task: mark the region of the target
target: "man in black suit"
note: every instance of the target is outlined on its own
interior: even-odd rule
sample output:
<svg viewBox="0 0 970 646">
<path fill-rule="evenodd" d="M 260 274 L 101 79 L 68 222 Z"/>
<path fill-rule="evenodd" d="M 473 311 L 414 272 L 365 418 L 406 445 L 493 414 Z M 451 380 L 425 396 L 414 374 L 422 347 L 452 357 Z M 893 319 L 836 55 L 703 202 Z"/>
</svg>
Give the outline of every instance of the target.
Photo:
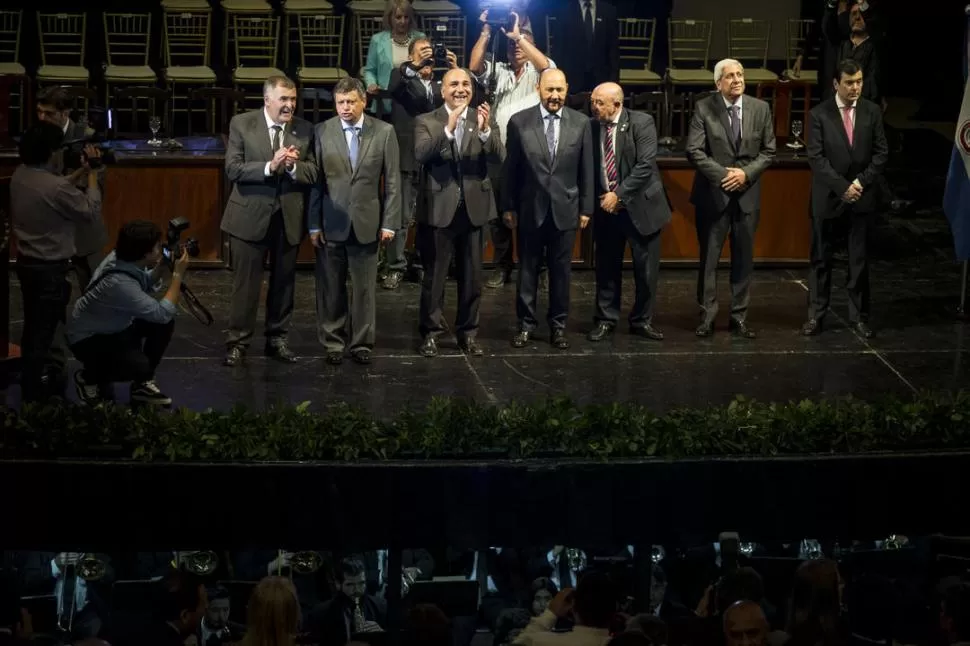
<svg viewBox="0 0 970 646">
<path fill-rule="evenodd" d="M 444 331 L 442 307 L 444 290 L 452 254 L 456 255 L 459 304 L 455 324 L 459 348 L 468 355 L 481 356 L 484 352 L 475 339 L 479 323 L 479 307 L 482 283 L 482 227 L 496 214 L 491 182 L 488 176 L 488 163 L 501 164 L 504 154 L 497 131 L 490 127 L 488 104 L 480 104 L 477 109 L 469 107 L 473 94 L 472 77 L 466 69 L 452 69 L 443 78 L 444 106 L 417 119 L 415 123 L 414 150 L 417 161 L 422 167 L 427 183 L 428 222 L 421 234 L 425 273 L 422 284 L 419 327 L 423 340 L 418 352 L 427 358 L 438 355 L 436 338 Z"/>
<path fill-rule="evenodd" d="M 266 301 L 265 354 L 286 364 L 297 360 L 287 343 L 286 334 L 293 313 L 297 253 L 305 232 L 305 200 L 309 186 L 316 182 L 317 172 L 312 156 L 312 125 L 294 115 L 296 104 L 296 85 L 283 75 L 267 78 L 263 86 L 264 108 L 232 117 L 225 159 L 226 174 L 233 187 L 222 218 L 221 229 L 229 235 L 233 283 L 224 366 L 236 366 L 242 362 L 254 333 L 263 278 L 265 256 L 269 251 L 271 266 Z"/>
<path fill-rule="evenodd" d="M 208 606 L 207 591 L 201 580 L 191 574 L 178 570 L 172 570 L 161 580 L 154 583 L 152 608 L 154 616 L 154 620 L 138 628 L 135 635 L 119 637 L 113 643 L 117 646 L 182 646 L 188 637 L 197 633 Z"/>
<path fill-rule="evenodd" d="M 570 89 L 575 93 L 589 92 L 599 83 L 605 81 L 619 82 L 619 57 L 617 13 L 615 7 L 607 0 L 563 0 L 565 6 L 558 12 L 553 31 L 553 50 L 550 54 L 570 80 Z"/>
<path fill-rule="evenodd" d="M 217 585 L 207 589 L 208 606 L 196 632 L 197 646 L 220 646 L 239 642 L 245 634 L 245 625 L 230 620 L 231 606 L 230 592 L 223 586 Z"/>
<path fill-rule="evenodd" d="M 801 332 L 808 337 L 822 331 L 824 318 L 829 309 L 833 248 L 839 230 L 848 229 L 848 271 L 849 321 L 856 333 L 865 338 L 873 337 L 873 332 L 869 326 L 869 283 L 867 249 L 867 236 L 880 200 L 880 178 L 889 155 L 880 105 L 861 97 L 864 80 L 862 66 L 852 58 L 839 62 L 833 83 L 836 94 L 811 110 L 807 151 L 813 174 L 811 268 L 809 276 L 809 314 Z"/>
<path fill-rule="evenodd" d="M 517 227 L 520 269 L 518 275 L 516 308 L 520 326 L 512 341 L 513 347 L 526 347 L 537 324 L 536 303 L 540 257 L 545 254 L 549 275 L 549 311 L 550 341 L 555 348 L 564 350 L 570 346 L 565 334 L 568 311 L 572 252 L 578 228 L 585 229 L 594 208 L 594 171 L 592 133 L 589 119 L 564 105 L 568 90 L 566 75 L 560 69 L 546 69 L 539 78 L 540 105 L 515 114 L 508 123 L 507 154 L 501 199 L 505 222 L 511 228 Z"/>
<path fill-rule="evenodd" d="M 731 330 L 739 338 L 754 339 L 757 335 L 747 322 L 753 264 L 753 248 L 760 210 L 760 176 L 771 164 L 775 151 L 774 125 L 768 103 L 745 94 L 744 66 L 734 59 L 724 59 L 715 64 L 714 79 L 717 91 L 697 102 L 690 122 L 686 146 L 687 159 L 696 170 L 690 198 L 696 209 L 696 222 L 700 254 L 699 276 L 697 294 L 702 321 L 694 332 L 699 338 L 713 335 L 715 317 L 718 312 L 716 274 L 722 248 L 729 235 L 731 244 Z"/>
<path fill-rule="evenodd" d="M 356 634 L 384 631 L 387 620 L 387 603 L 379 597 L 366 594 L 366 568 L 359 559 L 345 558 L 337 566 L 335 574 L 338 591 L 333 599 L 320 605 L 309 614 L 306 623 L 307 629 L 314 642 L 331 646 L 342 646 L 351 641 Z"/>
<path fill-rule="evenodd" d="M 624 251 L 628 241 L 631 247 L 636 291 L 635 302 L 629 316 L 630 333 L 652 340 L 663 340 L 663 333 L 651 323 L 656 295 L 659 266 L 661 229 L 671 220 L 671 213 L 657 164 L 657 129 L 650 114 L 623 109 L 623 90 L 616 83 L 605 83 L 595 88 L 591 98 L 595 165 L 596 195 L 600 196 L 594 219 L 594 238 L 596 250 L 596 302 L 594 318 L 596 325 L 587 337 L 591 341 L 601 341 L 612 333 L 619 319 L 622 292 L 621 287 Z"/>
</svg>

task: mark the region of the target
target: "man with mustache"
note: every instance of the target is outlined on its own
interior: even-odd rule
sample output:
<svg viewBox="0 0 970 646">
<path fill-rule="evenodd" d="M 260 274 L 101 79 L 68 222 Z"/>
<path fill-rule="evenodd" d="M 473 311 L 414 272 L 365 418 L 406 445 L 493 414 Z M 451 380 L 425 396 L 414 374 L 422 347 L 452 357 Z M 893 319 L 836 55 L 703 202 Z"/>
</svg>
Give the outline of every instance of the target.
<svg viewBox="0 0 970 646">
<path fill-rule="evenodd" d="M 702 320 L 694 332 L 699 338 L 713 335 L 715 319 L 718 311 L 716 273 L 721 251 L 729 234 L 731 245 L 731 287 L 732 295 L 730 329 L 739 338 L 754 339 L 757 335 L 747 322 L 751 278 L 753 271 L 753 247 L 760 209 L 760 176 L 771 165 L 775 152 L 774 126 L 768 103 L 745 94 L 744 69 L 738 61 L 724 58 L 714 68 L 715 93 L 697 102 L 689 126 L 686 148 L 687 159 L 696 170 L 690 198 L 695 207 L 700 260 L 697 296 Z"/>
<path fill-rule="evenodd" d="M 515 114 L 508 122 L 507 153 L 501 198 L 504 223 L 511 229 L 517 228 L 520 269 L 518 273 L 516 309 L 520 327 L 512 340 L 513 347 L 522 348 L 528 344 L 537 325 L 536 306 L 540 257 L 546 259 L 549 275 L 549 307 L 547 316 L 552 346 L 563 351 L 569 347 L 565 331 L 568 314 L 572 252 L 578 229 L 585 229 L 594 208 L 595 195 L 592 133 L 589 118 L 565 106 L 568 85 L 565 74 L 557 69 L 548 69 L 540 75 L 538 89 L 541 104 Z"/>
<path fill-rule="evenodd" d="M 232 367 L 242 363 L 254 333 L 265 257 L 269 251 L 271 267 L 266 301 L 265 352 L 271 358 L 286 363 L 297 361 L 288 346 L 286 336 L 294 305 L 295 277 L 298 248 L 305 232 L 305 199 L 310 186 L 317 180 L 317 169 L 311 154 L 312 125 L 294 115 L 296 100 L 296 87 L 293 81 L 283 76 L 271 76 L 263 84 L 264 108 L 232 117 L 225 159 L 226 173 L 233 185 L 220 228 L 229 235 L 233 284 L 224 365 Z"/>
<path fill-rule="evenodd" d="M 456 68 L 446 73 L 441 84 L 445 105 L 431 113 L 418 117 L 415 123 L 414 154 L 427 176 L 428 223 L 422 226 L 422 256 L 425 266 L 420 305 L 420 330 L 423 340 L 419 352 L 426 357 L 435 357 L 438 351 L 436 338 L 445 330 L 442 320 L 443 297 L 451 256 L 456 254 L 459 305 L 455 325 L 459 348 L 468 355 L 481 356 L 484 352 L 475 340 L 479 322 L 479 303 L 481 294 L 482 228 L 496 213 L 488 167 L 489 163 L 502 164 L 504 150 L 497 133 L 490 125 L 490 107 L 483 103 L 476 109 L 469 107 L 473 92 L 472 78 L 467 70 Z"/>
</svg>

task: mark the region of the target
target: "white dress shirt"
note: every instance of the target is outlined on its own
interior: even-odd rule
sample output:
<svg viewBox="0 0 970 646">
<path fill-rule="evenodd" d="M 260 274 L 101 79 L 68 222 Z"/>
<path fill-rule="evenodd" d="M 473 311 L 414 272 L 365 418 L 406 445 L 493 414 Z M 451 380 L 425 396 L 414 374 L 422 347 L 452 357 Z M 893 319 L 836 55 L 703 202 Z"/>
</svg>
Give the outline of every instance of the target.
<svg viewBox="0 0 970 646">
<path fill-rule="evenodd" d="M 601 124 L 600 131 L 600 137 L 601 159 L 603 162 L 601 172 L 601 177 L 604 187 L 609 189 L 609 181 L 607 175 L 605 160 L 606 158 L 606 152 L 607 124 Z M 618 125 L 623 110 L 622 108 L 613 116 L 612 123 L 614 124 L 613 131 L 612 151 L 615 159 L 617 174 L 617 178 L 619 181 L 619 161 L 616 157 L 616 140 L 619 133 Z"/>
<path fill-rule="evenodd" d="M 857 101 L 850 104 L 845 104 L 836 92 L 835 97 L 836 103 L 839 109 L 839 116 L 841 120 L 847 106 L 848 106 L 851 125 L 855 128 Z"/>
<path fill-rule="evenodd" d="M 475 550 L 472 571 L 467 579 L 471 581 L 476 581 L 478 580 L 479 552 Z M 498 591 L 493 579 L 491 575 L 487 575 L 486 588 L 487 586 L 487 592 L 492 593 L 497 593 Z M 503 548 L 499 547 L 490 548 L 495 550 L 496 554 L 501 554 Z"/>
<path fill-rule="evenodd" d="M 737 112 L 737 117 L 742 127 L 743 132 L 743 95 L 739 97 L 734 104 L 722 96 L 725 106 L 730 114 L 731 105 L 736 105 L 738 109 Z"/>
<path fill-rule="evenodd" d="M 486 129 L 477 131 L 480 140 L 483 144 L 487 142 L 491 132 L 490 128 L 487 124 Z M 445 134 L 449 141 L 455 141 L 455 132 L 449 132 L 447 124 L 446 123 L 444 130 Z M 463 122 L 467 119 L 468 106 L 465 106 L 459 119 Z M 454 112 L 454 110 L 445 104 L 445 108 L 449 116 L 450 117 Z M 467 136 L 471 134 L 466 131 L 463 136 Z"/>
<path fill-rule="evenodd" d="M 554 142 L 555 150 L 558 152 L 560 140 L 562 109 L 557 114 L 556 112 L 558 118 L 552 119 L 554 130 Z M 546 138 L 546 132 L 549 122 L 548 117 L 551 113 L 542 105 L 540 103 L 540 110 L 542 122 L 543 136 L 543 141 L 545 144 Z"/>
<path fill-rule="evenodd" d="M 609 630 L 605 629 L 595 628 L 579 625 L 574 626 L 570 632 L 552 632 L 558 618 L 553 612 L 546 610 L 540 615 L 531 619 L 528 625 L 513 642 L 513 644 L 525 646 L 605 646 L 610 640 Z"/>
<path fill-rule="evenodd" d="M 591 0 L 590 10 L 594 31 L 595 33 L 596 25 L 596 14 L 597 4 L 596 0 Z M 585 20 L 585 13 L 586 9 L 585 6 L 586 0 L 578 0 L 580 7 L 580 13 L 581 17 Z"/>
<path fill-rule="evenodd" d="M 277 123 L 271 119 L 264 106 L 263 111 L 269 138 L 272 147 L 274 136 L 274 126 L 278 126 L 281 128 L 279 136 L 279 144 L 282 147 L 286 131 L 286 123 Z M 268 177 L 272 175 L 270 168 L 272 162 L 267 162 L 264 168 L 264 176 Z M 286 170 L 290 177 L 295 179 L 296 164 L 294 163 L 293 168 Z M 272 150 L 274 156 L 277 150 Z"/>
<path fill-rule="evenodd" d="M 499 136 L 504 147 L 506 140 L 508 123 L 512 116 L 518 112 L 538 105 L 540 101 L 537 90 L 540 74 L 530 61 L 524 63 L 521 75 L 517 77 L 511 66 L 505 62 L 496 62 L 496 89 L 491 111 L 493 124 L 497 126 Z M 487 88 L 491 72 L 491 62 L 486 59 L 484 70 L 476 79 Z M 547 57 L 550 69 L 556 68 L 554 61 Z"/>
<path fill-rule="evenodd" d="M 52 575 L 55 579 L 55 588 L 54 593 L 57 600 L 57 611 L 60 616 L 68 610 L 62 607 L 63 603 L 64 574 L 58 566 L 55 559 L 51 559 L 51 563 Z M 75 613 L 79 612 L 84 608 L 87 603 L 87 582 L 78 575 L 75 579 L 75 590 L 74 595 Z"/>
</svg>

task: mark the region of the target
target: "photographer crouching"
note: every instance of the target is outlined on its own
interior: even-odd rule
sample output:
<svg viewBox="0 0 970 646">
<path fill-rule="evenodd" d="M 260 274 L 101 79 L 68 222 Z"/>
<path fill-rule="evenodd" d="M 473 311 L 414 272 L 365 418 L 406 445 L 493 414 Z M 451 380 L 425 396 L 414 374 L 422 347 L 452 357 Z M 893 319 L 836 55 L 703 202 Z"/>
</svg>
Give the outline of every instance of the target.
<svg viewBox="0 0 970 646">
<path fill-rule="evenodd" d="M 118 381 L 131 381 L 130 399 L 132 404 L 171 405 L 171 398 L 162 393 L 155 383 L 155 372 L 173 335 L 175 316 L 184 274 L 191 258 L 184 247 L 172 267 L 170 284 L 162 299 L 158 300 L 152 295 L 169 270 L 168 262 L 163 262 L 162 233 L 158 226 L 149 221 L 133 221 L 125 224 L 119 232 L 115 248 L 95 271 L 88 289 L 76 303 L 67 330 L 67 337 L 72 351 L 83 366 L 74 376 L 78 396 L 85 403 L 92 405 L 111 397 L 111 383 Z"/>
<path fill-rule="evenodd" d="M 22 402 L 32 402 L 63 394 L 66 371 L 64 358 L 55 348 L 62 347 L 63 331 L 71 289 L 68 279 L 71 258 L 76 254 L 75 228 L 100 220 L 102 198 L 98 183 L 98 173 L 93 168 L 101 154 L 90 145 L 83 150 L 81 168 L 63 177 L 63 131 L 51 123 L 38 123 L 25 132 L 19 144 L 21 165 L 15 170 L 10 183 L 11 224 L 17 243 L 16 271 L 22 292 L 24 320 L 21 341 L 23 367 L 21 374 Z M 76 186 L 81 179 L 86 180 L 86 193 Z"/>
</svg>

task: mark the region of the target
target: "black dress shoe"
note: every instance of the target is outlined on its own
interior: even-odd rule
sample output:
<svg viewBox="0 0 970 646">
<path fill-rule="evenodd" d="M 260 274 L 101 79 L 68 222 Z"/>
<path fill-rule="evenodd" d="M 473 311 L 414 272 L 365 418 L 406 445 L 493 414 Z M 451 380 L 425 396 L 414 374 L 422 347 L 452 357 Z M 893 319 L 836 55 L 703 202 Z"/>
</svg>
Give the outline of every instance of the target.
<svg viewBox="0 0 970 646">
<path fill-rule="evenodd" d="M 569 348 L 570 344 L 566 338 L 564 329 L 559 328 L 552 331 L 551 336 L 551 343 L 556 349 L 565 350 Z"/>
<path fill-rule="evenodd" d="M 630 329 L 630 334 L 642 337 L 650 340 L 659 341 L 664 339 L 664 335 L 662 331 L 650 324 L 645 325 L 647 326 L 632 326 Z"/>
<path fill-rule="evenodd" d="M 245 350 L 240 346 L 234 345 L 229 347 L 229 348 L 223 362 L 223 365 L 229 367 L 233 367 L 242 363 L 245 357 Z"/>
<path fill-rule="evenodd" d="M 813 336 L 821 333 L 823 329 L 823 325 L 821 320 L 812 318 L 802 325 L 801 334 L 804 336 Z"/>
<path fill-rule="evenodd" d="M 695 335 L 698 337 L 709 337 L 713 335 L 714 329 L 713 322 L 709 321 L 705 321 L 700 324 L 695 330 Z"/>
<path fill-rule="evenodd" d="M 286 341 L 282 339 L 278 339 L 266 344 L 264 351 L 267 356 L 275 360 L 285 363 L 293 363 L 297 361 L 296 355 L 289 349 Z"/>
<path fill-rule="evenodd" d="M 874 338 L 875 334 L 874 331 L 870 328 L 866 322 L 860 321 L 853 324 L 853 328 L 856 333 L 860 336 L 866 339 Z"/>
<path fill-rule="evenodd" d="M 511 342 L 511 345 L 516 348 L 522 348 L 526 346 L 529 342 L 531 337 L 531 330 L 521 329 L 515 334 Z"/>
<path fill-rule="evenodd" d="M 352 359 L 357 363 L 361 365 L 367 365 L 371 363 L 371 350 L 364 348 L 353 351 L 351 354 Z"/>
<path fill-rule="evenodd" d="M 751 339 L 755 339 L 757 336 L 756 332 L 749 327 L 745 321 L 739 320 L 732 320 L 730 324 L 730 329 L 734 335 L 740 338 Z"/>
<path fill-rule="evenodd" d="M 427 358 L 432 358 L 438 356 L 438 349 L 436 339 L 434 336 L 428 336 L 423 341 L 417 351 L 423 356 Z"/>
<path fill-rule="evenodd" d="M 480 357 L 484 355 L 484 350 L 472 336 L 463 340 L 459 340 L 458 345 L 459 349 L 465 354 L 475 357 Z"/>
<path fill-rule="evenodd" d="M 330 365 L 337 366 L 342 364 L 343 360 L 343 352 L 329 351 L 326 356 L 326 362 Z"/>
<path fill-rule="evenodd" d="M 587 339 L 592 342 L 598 342 L 604 340 L 614 332 L 615 325 L 604 321 L 601 321 L 597 323 L 596 327 L 587 334 Z"/>
<path fill-rule="evenodd" d="M 503 269 L 495 269 L 492 274 L 485 283 L 486 287 L 493 289 L 499 288 L 510 282 L 511 282 L 511 270 Z"/>
</svg>

